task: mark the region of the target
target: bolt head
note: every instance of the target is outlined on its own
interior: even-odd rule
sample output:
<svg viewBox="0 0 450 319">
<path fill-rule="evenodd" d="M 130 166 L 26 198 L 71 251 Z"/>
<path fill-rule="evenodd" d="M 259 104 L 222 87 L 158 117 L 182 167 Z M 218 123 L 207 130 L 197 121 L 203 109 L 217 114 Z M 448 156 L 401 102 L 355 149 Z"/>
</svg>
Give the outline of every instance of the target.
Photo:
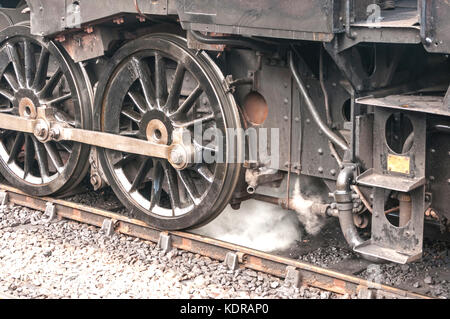
<svg viewBox="0 0 450 319">
<path fill-rule="evenodd" d="M 39 137 L 41 137 L 45 136 L 46 130 L 41 125 L 37 125 L 34 130 L 34 134 Z"/>
<path fill-rule="evenodd" d="M 181 165 L 187 161 L 185 160 L 187 160 L 185 151 L 180 147 L 175 147 L 170 153 L 169 158 L 170 162 L 174 165 Z"/>
</svg>

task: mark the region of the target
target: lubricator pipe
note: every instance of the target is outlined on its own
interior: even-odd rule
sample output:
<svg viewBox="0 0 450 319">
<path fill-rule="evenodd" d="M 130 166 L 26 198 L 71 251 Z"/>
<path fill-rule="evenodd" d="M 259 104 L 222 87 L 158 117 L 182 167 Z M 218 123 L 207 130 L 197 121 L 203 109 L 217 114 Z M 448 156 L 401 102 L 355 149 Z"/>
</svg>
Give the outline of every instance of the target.
<svg viewBox="0 0 450 319">
<path fill-rule="evenodd" d="M 349 151 L 349 147 L 346 142 L 332 131 L 321 118 L 314 103 L 311 98 L 304 83 L 300 77 L 295 65 L 292 52 L 289 52 L 289 66 L 292 74 L 301 93 L 304 98 L 309 111 L 314 120 L 319 127 L 329 139 L 332 143 L 336 145 L 345 151 Z"/>
</svg>

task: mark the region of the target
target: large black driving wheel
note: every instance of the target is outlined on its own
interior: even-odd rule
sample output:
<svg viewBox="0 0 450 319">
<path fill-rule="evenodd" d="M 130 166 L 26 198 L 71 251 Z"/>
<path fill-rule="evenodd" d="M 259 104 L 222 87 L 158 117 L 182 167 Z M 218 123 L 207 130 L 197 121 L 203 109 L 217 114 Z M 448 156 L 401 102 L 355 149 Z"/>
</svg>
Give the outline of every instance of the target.
<svg viewBox="0 0 450 319">
<path fill-rule="evenodd" d="M 99 157 L 107 178 L 117 196 L 130 210 L 133 216 L 157 228 L 171 230 L 191 228 L 209 222 L 221 212 L 228 203 L 236 185 L 240 170 L 240 165 L 237 160 L 242 153 L 241 141 L 236 135 L 241 127 L 238 111 L 232 95 L 224 90 L 222 73 L 207 54 L 193 52 L 187 48 L 185 39 L 167 34 L 154 34 L 130 42 L 121 48 L 112 58 L 106 72 L 105 80 L 99 84 L 95 105 L 100 109 L 98 123 L 102 131 L 170 145 L 175 137 L 175 132 L 181 129 L 189 133 L 187 142 L 194 146 L 197 153 L 215 155 L 221 149 L 223 153 L 220 160 L 210 161 L 201 160 L 182 168 L 176 168 L 164 159 L 146 157 L 109 150 L 100 150 Z M 208 132 L 221 132 L 213 137 Z M 200 131 L 194 133 L 195 127 Z"/>
<path fill-rule="evenodd" d="M 58 120 L 69 126 L 77 128 L 91 129 L 92 125 L 91 106 L 87 88 L 78 66 L 52 42 L 39 37 L 31 36 L 29 26 L 12 26 L 0 32 L 0 112 L 26 118 L 35 118 L 40 108 L 50 109 Z M 33 134 L 4 130 L 0 130 L 0 172 L 12 185 L 32 195 L 41 196 L 65 193 L 74 187 L 83 179 L 89 167 L 89 158 L 90 146 L 77 143 L 52 141 L 45 143 L 40 142 Z"/>
</svg>

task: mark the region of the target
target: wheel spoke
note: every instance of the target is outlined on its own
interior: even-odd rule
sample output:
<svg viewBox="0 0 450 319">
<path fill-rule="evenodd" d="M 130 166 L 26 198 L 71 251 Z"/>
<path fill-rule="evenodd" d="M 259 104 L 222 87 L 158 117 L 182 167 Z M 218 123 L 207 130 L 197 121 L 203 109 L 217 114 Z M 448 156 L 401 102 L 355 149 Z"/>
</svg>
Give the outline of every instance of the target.
<svg viewBox="0 0 450 319">
<path fill-rule="evenodd" d="M 113 166 L 116 168 L 124 167 L 127 164 L 134 161 L 138 156 L 137 154 L 127 154 L 123 156 L 120 159 L 113 163 Z"/>
<path fill-rule="evenodd" d="M 42 143 L 41 143 L 34 137 L 32 137 L 36 154 L 36 159 L 38 163 L 39 169 L 43 183 L 49 176 L 49 169 L 47 155 L 45 149 L 45 148 Z"/>
<path fill-rule="evenodd" d="M 33 47 L 30 41 L 25 41 L 24 44 L 24 49 L 25 69 L 25 73 L 26 83 L 27 87 L 31 87 L 33 85 L 33 81 L 35 76 L 36 68 L 36 62 Z"/>
<path fill-rule="evenodd" d="M 9 72 L 5 72 L 4 75 L 4 77 L 8 84 L 12 89 L 15 93 L 16 92 L 19 90 L 19 85 L 13 75 Z"/>
<path fill-rule="evenodd" d="M 10 108 L 8 107 L 6 108 L 0 108 L 0 113 L 12 113 L 14 110 L 14 108 Z"/>
<path fill-rule="evenodd" d="M 11 102 L 13 102 L 14 98 L 14 97 L 11 93 L 6 90 L 2 89 L 0 89 L 0 95 L 4 96 L 7 99 Z"/>
<path fill-rule="evenodd" d="M 47 82 L 39 93 L 39 97 L 46 98 L 52 96 L 52 94 L 56 87 L 60 81 L 63 75 L 63 73 L 59 67 L 57 70 L 52 76 L 48 82 Z"/>
<path fill-rule="evenodd" d="M 24 169 L 24 178 L 31 172 L 32 166 L 34 161 L 35 153 L 33 142 L 30 136 L 26 135 L 25 146 L 25 150 Z"/>
<path fill-rule="evenodd" d="M 68 93 L 53 99 L 46 102 L 49 105 L 53 105 L 61 103 L 72 98 L 72 93 Z"/>
<path fill-rule="evenodd" d="M 159 161 L 154 161 L 153 166 L 152 183 L 151 192 L 150 209 L 148 210 L 152 211 L 155 206 L 160 202 L 161 193 L 162 189 L 163 178 L 164 178 L 163 170 Z"/>
<path fill-rule="evenodd" d="M 166 105 L 166 109 L 170 112 L 171 112 L 179 107 L 179 100 L 183 84 L 185 74 L 186 70 L 183 64 L 179 63 L 177 66 L 172 84 L 169 95 L 167 99 Z"/>
<path fill-rule="evenodd" d="M 215 118 L 214 114 L 211 114 L 204 116 L 194 120 L 182 123 L 176 123 L 175 122 L 174 127 L 187 127 L 196 126 L 209 121 L 214 120 L 215 120 Z"/>
<path fill-rule="evenodd" d="M 168 94 L 167 89 L 167 85 L 166 64 L 164 58 L 160 54 L 156 53 L 155 56 L 155 80 L 156 88 L 155 86 L 156 94 L 156 99 L 158 108 L 161 109 L 165 104 Z"/>
<path fill-rule="evenodd" d="M 72 153 L 72 145 L 68 144 L 71 142 L 60 141 L 55 143 L 60 146 L 65 150 L 63 151 L 65 151 L 70 154 Z"/>
<path fill-rule="evenodd" d="M 50 54 L 46 49 L 42 47 L 38 62 L 38 64 L 34 80 L 32 87 L 34 90 L 41 91 L 45 84 L 45 83 L 47 76 Z"/>
<path fill-rule="evenodd" d="M 131 186 L 130 192 L 137 190 L 138 190 L 142 183 L 143 183 L 146 176 L 148 172 L 151 167 L 151 162 L 150 158 L 145 158 L 140 165 L 137 172 L 133 182 Z"/>
<path fill-rule="evenodd" d="M 193 203 L 197 205 L 200 197 L 200 195 L 195 184 L 192 180 L 188 175 L 189 174 L 185 171 L 177 171 L 179 177 L 183 185 L 193 202 Z"/>
<path fill-rule="evenodd" d="M 195 171 L 206 180 L 210 183 L 212 183 L 214 179 L 214 176 L 207 166 L 204 164 L 202 165 L 200 165 L 195 168 Z"/>
<path fill-rule="evenodd" d="M 194 90 L 182 104 L 171 116 L 177 117 L 179 115 L 188 113 L 189 111 L 193 106 L 203 92 L 203 89 L 202 89 L 199 84 Z"/>
<path fill-rule="evenodd" d="M 21 88 L 25 87 L 25 83 L 24 72 L 23 67 L 21 63 L 17 47 L 18 46 L 9 44 L 7 46 L 7 51 L 13 67 L 17 81 L 18 83 Z"/>
<path fill-rule="evenodd" d="M 172 209 L 172 213 L 174 217 L 175 215 L 175 210 L 176 208 L 180 208 L 180 200 L 178 186 L 178 181 L 176 171 L 171 165 L 164 161 L 163 168 L 167 179 L 170 196 L 170 200 Z"/>
<path fill-rule="evenodd" d="M 138 113 L 130 109 L 124 109 L 126 108 L 122 109 L 121 114 L 125 116 L 135 122 L 139 124 L 142 119 L 142 116 Z"/>
<path fill-rule="evenodd" d="M 11 151 L 9 155 L 8 164 L 11 164 L 16 158 L 20 152 L 22 147 L 24 144 L 24 133 L 17 133 L 15 140 L 11 149 Z"/>
<path fill-rule="evenodd" d="M 124 136 L 133 137 L 138 137 L 140 132 L 137 130 L 128 130 L 126 131 L 122 131 L 121 130 L 120 135 Z"/>
<path fill-rule="evenodd" d="M 134 58 L 133 57 L 132 62 L 135 72 L 139 78 L 140 83 L 143 91 L 145 100 L 149 109 L 153 109 L 157 106 L 155 99 L 155 87 L 152 81 L 151 77 L 151 73 L 148 65 L 144 61 Z"/>
<path fill-rule="evenodd" d="M 128 92 L 128 95 L 135 105 L 139 110 L 141 113 L 145 113 L 149 110 L 148 106 L 145 100 L 139 93 L 133 92 Z"/>
<path fill-rule="evenodd" d="M 49 143 L 45 143 L 44 146 L 49 156 L 49 157 L 57 171 L 60 173 L 62 172 L 64 168 L 64 164 L 62 159 L 56 147 L 52 142 L 47 142 Z"/>
</svg>

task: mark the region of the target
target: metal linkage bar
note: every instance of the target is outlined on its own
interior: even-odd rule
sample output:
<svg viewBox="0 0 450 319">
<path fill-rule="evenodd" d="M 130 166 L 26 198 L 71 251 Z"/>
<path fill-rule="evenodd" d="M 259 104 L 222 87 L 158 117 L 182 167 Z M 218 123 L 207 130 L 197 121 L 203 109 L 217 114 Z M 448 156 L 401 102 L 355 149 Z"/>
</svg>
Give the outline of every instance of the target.
<svg viewBox="0 0 450 319">
<path fill-rule="evenodd" d="M 161 144 L 158 144 L 147 141 L 108 133 L 65 127 L 56 122 L 48 121 L 44 119 L 37 119 L 27 118 L 5 114 L 0 114 L 0 129 L 17 131 L 34 134 L 41 141 L 45 142 L 53 139 L 58 141 L 63 140 L 76 142 L 119 151 L 141 155 L 168 159 L 170 146 Z"/>
<path fill-rule="evenodd" d="M 17 189 L 4 185 L 0 185 L 0 189 L 8 192 L 10 202 L 22 206 L 37 210 L 45 210 L 47 202 L 52 202 L 55 206 L 58 218 L 65 218 L 101 227 L 105 219 L 112 219 L 116 221 L 115 228 L 116 232 L 136 237 L 156 243 L 160 242 L 161 234 L 166 237 L 170 235 L 170 247 L 184 250 L 203 255 L 220 261 L 224 261 L 234 255 L 239 266 L 259 271 L 279 277 L 287 278 L 295 284 L 300 280 L 302 285 L 307 285 L 340 294 L 357 294 L 361 291 L 371 290 L 374 297 L 430 299 L 429 297 L 385 285 L 375 283 L 356 277 L 286 258 L 273 255 L 244 247 L 197 235 L 178 231 L 166 232 L 154 229 L 142 222 L 117 214 L 67 201 L 50 198 L 38 198 L 27 195 Z"/>
</svg>

